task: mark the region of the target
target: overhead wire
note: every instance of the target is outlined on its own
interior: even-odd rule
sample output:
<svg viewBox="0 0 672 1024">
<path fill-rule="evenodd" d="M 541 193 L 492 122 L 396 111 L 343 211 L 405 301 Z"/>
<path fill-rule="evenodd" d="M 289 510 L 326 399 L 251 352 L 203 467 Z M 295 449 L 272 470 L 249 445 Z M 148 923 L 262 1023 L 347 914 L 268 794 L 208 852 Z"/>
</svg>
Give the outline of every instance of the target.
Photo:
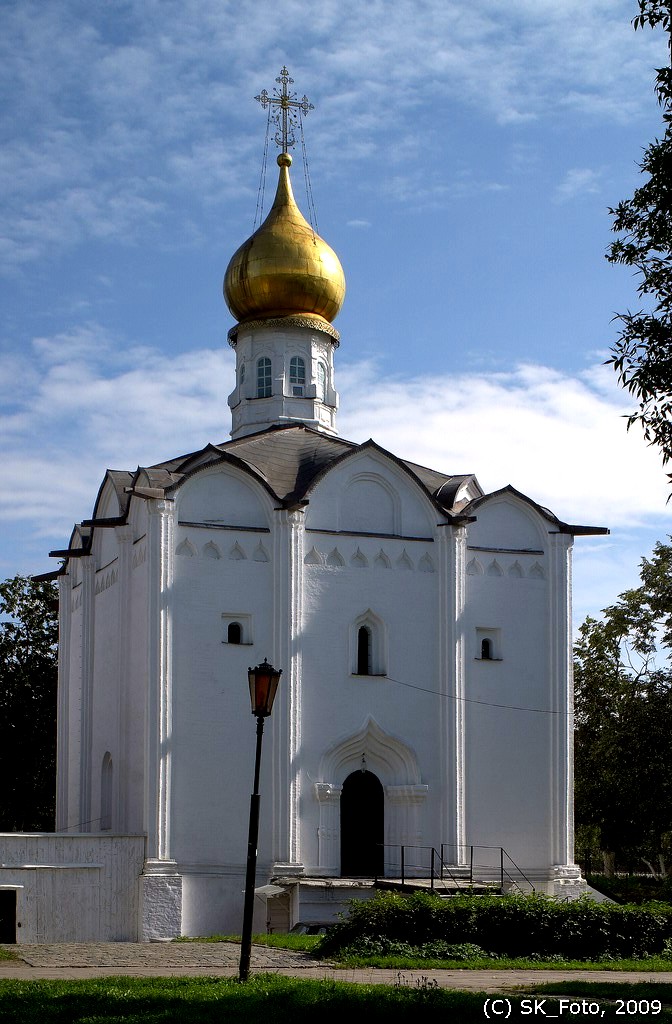
<svg viewBox="0 0 672 1024">
<path fill-rule="evenodd" d="M 520 711 L 539 714 L 568 716 L 573 714 L 573 711 L 546 709 L 536 708 L 514 705 L 503 704 L 450 694 L 399 680 L 389 676 L 384 677 L 394 683 L 422 692 L 452 700 L 457 701 L 501 709 Z"/>
<path fill-rule="evenodd" d="M 303 124 L 303 118 L 301 108 L 298 109 L 298 117 L 300 130 L 301 146 L 304 174 L 306 189 L 309 218 L 314 234 L 319 234 L 316 209 L 314 201 L 305 142 Z"/>
<path fill-rule="evenodd" d="M 267 162 L 268 149 L 271 117 L 271 108 L 269 104 L 268 112 L 260 179 L 258 190 L 254 221 L 254 231 L 261 224 L 263 216 Z"/>
</svg>

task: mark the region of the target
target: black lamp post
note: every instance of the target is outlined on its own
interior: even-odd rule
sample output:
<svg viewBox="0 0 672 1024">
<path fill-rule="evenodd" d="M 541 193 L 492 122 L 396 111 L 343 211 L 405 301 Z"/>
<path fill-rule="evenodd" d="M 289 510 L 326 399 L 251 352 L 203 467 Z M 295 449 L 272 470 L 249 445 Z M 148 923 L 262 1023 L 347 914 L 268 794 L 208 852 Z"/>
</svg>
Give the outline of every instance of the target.
<svg viewBox="0 0 672 1024">
<path fill-rule="evenodd" d="M 253 917 L 260 805 L 259 783 L 261 754 L 264 719 L 270 715 L 282 671 L 274 669 L 265 658 L 263 663 L 248 671 L 252 714 L 257 718 L 255 766 L 253 791 L 250 801 L 250 811 L 243 922 L 239 974 L 239 981 L 246 981 L 249 976 L 252 936 L 252 921 Z"/>
</svg>

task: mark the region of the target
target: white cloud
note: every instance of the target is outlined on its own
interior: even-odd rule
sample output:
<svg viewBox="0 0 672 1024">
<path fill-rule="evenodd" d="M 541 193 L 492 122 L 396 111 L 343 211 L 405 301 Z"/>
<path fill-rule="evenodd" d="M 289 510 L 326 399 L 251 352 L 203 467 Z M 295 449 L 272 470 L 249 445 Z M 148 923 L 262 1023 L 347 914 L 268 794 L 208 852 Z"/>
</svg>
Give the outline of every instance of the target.
<svg viewBox="0 0 672 1024">
<path fill-rule="evenodd" d="M 286 59 L 299 89 L 308 91 L 321 112 L 310 127 L 314 165 L 328 168 L 335 151 L 347 152 L 350 165 L 382 155 L 387 162 L 421 163 L 432 109 L 437 137 L 450 130 L 450 110 L 454 104 L 504 125 L 532 119 L 570 117 L 635 120 L 651 96 L 652 68 L 665 58 L 661 33 L 632 33 L 630 3 L 599 0 L 553 2 L 474 0 L 399 0 L 395 3 L 325 0 L 318 13 L 297 0 L 243 0 L 237 5 L 206 0 L 154 3 L 138 0 L 115 6 L 112 28 L 109 4 L 81 6 L 69 0 L 26 0 L 18 5 L 0 5 L 0 80 L 5 98 L 2 109 L 3 151 L 0 155 L 1 235 L 0 262 L 8 272 L 55 249 L 90 238 L 127 240 L 153 228 L 169 195 L 172 209 L 187 197 L 204 205 L 243 194 L 256 176 L 261 146 L 250 132 L 251 99 Z M 400 203 L 418 191 L 411 171 L 390 179 L 387 190 Z M 279 48 L 277 25 L 301 24 L 301 50 Z M 423 183 L 436 199 L 472 194 L 449 180 Z"/>
<path fill-rule="evenodd" d="M 106 468 L 134 469 L 139 463 L 145 465 L 202 447 L 208 441 L 220 442 L 228 436 L 226 409 L 227 386 L 233 375 L 233 358 L 229 351 L 196 350 L 170 359 L 151 349 L 136 347 L 119 352 L 105 331 L 92 325 L 75 333 L 35 340 L 33 360 L 15 358 L 0 367 L 0 387 L 6 383 L 0 429 L 8 442 L 2 455 L 3 490 L 0 494 L 0 521 L 26 520 L 31 532 L 66 539 L 73 521 L 90 516 L 99 481 Z M 11 381 L 22 380 L 22 389 L 10 399 Z"/>
<path fill-rule="evenodd" d="M 667 492 L 659 458 L 635 431 L 627 432 L 621 417 L 628 404 L 599 367 L 576 377 L 543 366 L 523 365 L 508 373 L 448 374 L 404 380 L 384 376 L 374 362 L 341 365 L 337 382 L 343 397 L 339 421 L 340 435 L 360 441 L 370 436 L 394 453 L 454 475 L 474 471 L 487 491 L 511 483 L 567 521 L 631 529 L 663 522 Z M 225 398 L 233 380 L 233 355 L 227 350 L 202 349 L 170 358 L 149 348 L 121 348 L 93 325 L 66 337 L 36 339 L 31 371 L 21 373 L 23 385 L 0 423 L 10 442 L 2 457 L 3 479 L 0 519 L 26 519 L 34 531 L 66 534 L 73 519 L 88 517 L 104 468 L 129 468 L 149 464 L 228 438 L 229 422 Z M 20 369 L 15 356 L 7 368 L 8 390 Z"/>
<path fill-rule="evenodd" d="M 576 377 L 541 365 L 521 365 L 509 373 L 459 374 L 401 380 L 378 376 L 375 365 L 349 366 L 338 372 L 343 397 L 338 429 L 356 441 L 371 436 L 395 453 L 449 473 L 474 472 L 488 491 L 510 483 L 569 522 L 612 527 L 640 527 L 650 523 L 664 523 L 667 487 L 658 452 L 646 447 L 637 430 L 626 431 L 623 416 L 630 406 L 613 380 L 609 388 L 601 366 Z"/>
<path fill-rule="evenodd" d="M 599 193 L 602 171 L 595 170 L 590 168 L 572 168 L 567 171 L 564 180 L 556 187 L 555 200 L 559 202 L 570 201 L 581 195 Z"/>
<path fill-rule="evenodd" d="M 339 434 L 360 442 L 370 436 L 394 454 L 449 473 L 475 472 L 486 491 L 510 483 L 569 522 L 610 527 L 611 538 L 580 539 L 576 546 L 575 622 L 596 613 L 637 578 L 638 561 L 668 530 L 667 487 L 657 451 L 647 448 L 636 431 L 627 432 L 622 415 L 629 407 L 610 370 L 599 363 L 574 376 L 540 365 L 520 365 L 508 373 L 484 372 L 403 379 L 386 375 L 374 360 L 338 365 L 336 382 L 341 394 Z M 44 571 L 48 549 L 65 547 L 73 522 L 89 517 L 105 468 L 132 469 L 227 440 L 230 420 L 225 400 L 233 381 L 233 356 L 228 348 L 195 350 L 171 358 L 149 347 L 130 346 L 93 323 L 79 329 L 35 339 L 30 357 L 14 355 L 0 362 L 0 432 L 6 439 L 0 458 L 3 486 L 0 492 L 0 520 L 5 538 L 15 538 L 11 552 L 5 544 L 3 571 L 9 576 L 19 568 Z"/>
</svg>

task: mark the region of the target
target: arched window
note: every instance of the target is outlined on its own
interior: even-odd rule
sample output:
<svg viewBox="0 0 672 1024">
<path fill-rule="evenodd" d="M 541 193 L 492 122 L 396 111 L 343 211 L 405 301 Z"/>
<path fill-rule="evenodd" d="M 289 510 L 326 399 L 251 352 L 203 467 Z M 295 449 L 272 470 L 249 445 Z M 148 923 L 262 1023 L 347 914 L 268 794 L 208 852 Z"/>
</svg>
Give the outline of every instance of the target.
<svg viewBox="0 0 672 1024">
<path fill-rule="evenodd" d="M 326 369 L 323 363 L 319 362 L 317 366 L 317 395 L 318 399 L 323 400 L 326 398 Z"/>
<path fill-rule="evenodd" d="M 482 628 L 478 627 L 476 631 L 475 657 L 480 660 L 485 661 L 502 661 L 501 644 L 501 629 L 497 628 Z"/>
<path fill-rule="evenodd" d="M 357 633 L 357 674 L 362 675 L 370 675 L 372 672 L 371 658 L 372 648 L 372 639 L 371 630 L 366 626 L 360 626 Z"/>
<path fill-rule="evenodd" d="M 292 395 L 296 397 L 302 397 L 304 393 L 305 379 L 305 362 L 303 358 L 295 356 L 290 359 L 290 384 L 292 391 Z"/>
<path fill-rule="evenodd" d="M 374 612 L 369 609 L 361 615 L 357 617 L 351 625 L 350 636 L 350 647 L 351 671 L 353 675 L 372 676 L 384 676 L 387 671 L 387 649 L 385 624 Z"/>
<path fill-rule="evenodd" d="M 227 633 L 227 642 L 230 644 L 242 644 L 242 629 L 240 623 L 235 621 L 228 624 Z"/>
<path fill-rule="evenodd" d="M 257 362 L 257 386 L 256 390 L 257 398 L 267 398 L 272 396 L 272 375 L 271 360 L 267 357 L 262 357 Z"/>
</svg>

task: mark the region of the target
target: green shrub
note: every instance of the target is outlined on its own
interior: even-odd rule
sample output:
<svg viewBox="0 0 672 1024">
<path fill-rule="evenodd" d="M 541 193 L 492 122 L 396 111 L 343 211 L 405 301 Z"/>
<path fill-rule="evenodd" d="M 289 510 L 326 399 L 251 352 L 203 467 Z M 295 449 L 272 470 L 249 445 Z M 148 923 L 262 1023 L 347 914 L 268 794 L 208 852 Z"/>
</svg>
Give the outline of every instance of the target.
<svg viewBox="0 0 672 1024">
<path fill-rule="evenodd" d="M 376 945 L 376 954 L 389 951 L 389 944 L 420 947 L 441 943 L 452 945 L 472 944 L 499 956 L 524 957 L 536 954 L 574 959 L 635 958 L 661 953 L 672 936 L 672 907 L 664 904 L 651 904 L 647 906 L 622 906 L 594 902 L 586 898 L 572 902 L 561 903 L 547 896 L 459 896 L 444 900 L 429 893 L 400 894 L 382 893 L 368 901 L 353 902 L 348 917 L 331 928 L 316 948 L 319 955 L 333 955 L 345 949 L 357 948 L 359 955 L 365 955 L 361 944 L 363 939 Z"/>
<path fill-rule="evenodd" d="M 438 940 L 427 943 L 418 949 L 418 955 L 425 959 L 439 959 L 468 962 L 473 960 L 488 959 L 496 959 L 498 954 L 488 953 L 475 943 L 449 943 L 442 940 Z"/>
<path fill-rule="evenodd" d="M 672 878 L 656 878 L 650 875 L 610 876 L 596 874 L 587 876 L 588 883 L 600 892 L 619 903 L 638 904 L 648 903 L 652 901 L 660 901 L 672 903 Z"/>
<path fill-rule="evenodd" d="M 496 954 L 488 953 L 473 943 L 448 943 L 442 940 L 438 940 L 419 946 L 406 942 L 395 941 L 381 937 L 373 937 L 362 935 L 351 944 L 340 950 L 340 955 L 345 959 L 364 957 L 404 957 L 415 960 L 448 960 L 465 962 L 478 959 L 497 959 Z"/>
</svg>

